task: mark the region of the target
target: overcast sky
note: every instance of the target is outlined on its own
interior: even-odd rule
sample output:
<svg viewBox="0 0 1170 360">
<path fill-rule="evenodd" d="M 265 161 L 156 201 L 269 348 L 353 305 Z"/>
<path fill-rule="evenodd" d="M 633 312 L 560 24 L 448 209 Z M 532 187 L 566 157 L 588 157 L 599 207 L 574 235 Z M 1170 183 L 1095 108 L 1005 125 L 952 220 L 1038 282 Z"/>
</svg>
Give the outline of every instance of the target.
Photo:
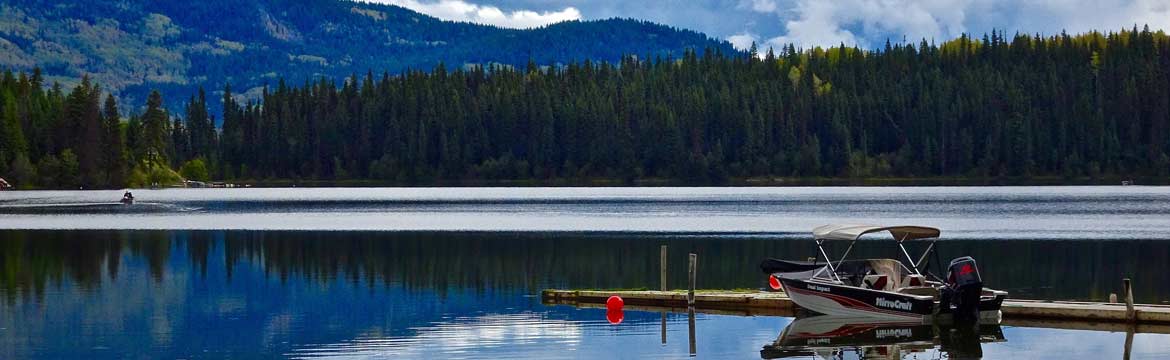
<svg viewBox="0 0 1170 360">
<path fill-rule="evenodd" d="M 399 5 L 443 19 L 475 22 L 513 28 L 525 28 L 563 21 L 630 17 L 699 31 L 744 48 L 754 40 L 763 48 L 790 43 L 803 47 L 845 44 L 872 48 L 880 46 L 888 39 L 892 41 L 947 40 L 965 32 L 979 34 L 995 29 L 1014 32 L 1052 34 L 1065 30 L 1074 33 L 1093 29 L 1112 30 L 1148 24 L 1152 29 L 1170 30 L 1170 0 L 659 0 L 371 0 L 375 2 Z"/>
</svg>

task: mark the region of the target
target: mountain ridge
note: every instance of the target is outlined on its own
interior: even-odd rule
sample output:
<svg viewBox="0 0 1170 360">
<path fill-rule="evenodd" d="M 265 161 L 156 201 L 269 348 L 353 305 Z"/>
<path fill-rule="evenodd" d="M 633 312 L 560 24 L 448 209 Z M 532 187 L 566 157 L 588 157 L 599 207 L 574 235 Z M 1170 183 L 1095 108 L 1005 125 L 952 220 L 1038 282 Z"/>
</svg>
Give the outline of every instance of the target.
<svg viewBox="0 0 1170 360">
<path fill-rule="evenodd" d="M 322 77 L 333 79 L 369 72 L 399 73 L 410 68 L 428 70 L 441 63 L 452 69 L 491 64 L 525 66 L 530 61 L 545 67 L 583 60 L 618 62 L 623 55 L 652 56 L 681 56 L 686 49 L 737 52 L 728 42 L 711 38 L 698 32 L 632 19 L 612 19 L 562 22 L 532 29 L 508 29 L 494 26 L 441 20 L 397 6 L 340 0 L 289 1 L 285 0 L 214 0 L 195 2 L 159 2 L 131 0 L 77 3 L 58 0 L 4 1 L 0 2 L 0 68 L 22 71 L 41 68 L 47 81 L 71 87 L 85 74 L 119 97 L 125 109 L 141 109 L 149 92 L 158 88 L 172 111 L 202 86 L 214 97 L 229 83 L 243 98 L 257 98 L 265 85 L 275 85 L 277 78 L 296 84 Z"/>
</svg>

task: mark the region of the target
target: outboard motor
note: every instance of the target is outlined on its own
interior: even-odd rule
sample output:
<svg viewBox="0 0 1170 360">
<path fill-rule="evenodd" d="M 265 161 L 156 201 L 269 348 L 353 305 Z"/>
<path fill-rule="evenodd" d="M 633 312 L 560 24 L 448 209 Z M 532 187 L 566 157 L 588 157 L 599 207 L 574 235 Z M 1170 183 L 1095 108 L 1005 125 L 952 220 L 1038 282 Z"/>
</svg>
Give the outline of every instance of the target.
<svg viewBox="0 0 1170 360">
<path fill-rule="evenodd" d="M 979 318 L 979 303 L 983 285 L 976 262 L 972 257 L 966 256 L 952 260 L 948 268 L 947 282 L 949 293 L 950 302 L 953 306 L 952 313 L 956 323 L 967 322 L 976 322 Z"/>
</svg>

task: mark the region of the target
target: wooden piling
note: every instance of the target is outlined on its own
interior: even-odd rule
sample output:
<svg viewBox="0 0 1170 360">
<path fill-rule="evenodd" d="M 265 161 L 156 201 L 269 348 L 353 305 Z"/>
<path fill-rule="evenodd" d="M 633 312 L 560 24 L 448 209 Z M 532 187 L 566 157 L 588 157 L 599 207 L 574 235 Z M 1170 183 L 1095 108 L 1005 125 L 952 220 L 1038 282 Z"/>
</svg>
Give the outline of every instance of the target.
<svg viewBox="0 0 1170 360">
<path fill-rule="evenodd" d="M 687 300 L 688 306 L 694 306 L 695 302 L 696 275 L 697 259 L 697 255 L 693 253 L 689 253 L 688 272 L 688 291 Z"/>
<path fill-rule="evenodd" d="M 660 312 L 661 314 L 661 325 L 660 329 L 661 339 L 661 344 L 665 345 L 667 338 L 666 333 L 667 335 L 667 314 L 665 310 L 664 310 Z"/>
<path fill-rule="evenodd" d="M 667 291 L 667 245 L 661 245 L 660 250 L 660 291 Z"/>
<path fill-rule="evenodd" d="M 1130 360 L 1132 352 L 1133 342 L 1135 331 L 1134 326 L 1131 324 L 1126 334 L 1126 338 L 1124 348 L 1123 356 L 1123 360 Z"/>
<path fill-rule="evenodd" d="M 1134 304 L 1131 279 L 1127 278 L 1123 278 L 1123 291 L 1125 295 L 1126 313 L 1126 320 L 1132 323 L 1136 321 L 1136 312 L 1134 308 Z"/>
<path fill-rule="evenodd" d="M 666 292 L 667 288 L 667 245 L 660 245 L 660 291 Z M 664 310 L 661 314 L 661 343 L 665 346 L 667 338 L 667 318 L 666 313 Z"/>
<path fill-rule="evenodd" d="M 689 350 L 689 354 L 693 356 L 697 354 L 696 337 L 695 309 L 691 306 L 688 310 Z M 694 255 L 692 254 L 692 260 Z"/>
</svg>

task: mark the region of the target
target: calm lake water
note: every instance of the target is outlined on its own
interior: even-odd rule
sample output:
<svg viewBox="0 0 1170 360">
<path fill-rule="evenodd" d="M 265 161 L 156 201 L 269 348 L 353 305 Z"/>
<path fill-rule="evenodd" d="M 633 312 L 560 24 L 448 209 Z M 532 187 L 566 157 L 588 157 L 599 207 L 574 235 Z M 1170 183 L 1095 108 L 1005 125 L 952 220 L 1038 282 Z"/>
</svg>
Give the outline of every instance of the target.
<svg viewBox="0 0 1170 360">
<path fill-rule="evenodd" d="M 942 259 L 969 254 L 978 258 L 988 285 L 1007 290 L 1016 298 L 1100 300 L 1119 290 L 1121 277 L 1134 277 L 1139 302 L 1166 303 L 1170 296 L 1170 187 L 999 187 L 991 188 L 409 189 L 259 189 L 135 191 L 138 205 L 115 205 L 122 192 L 4 192 L 0 194 L 0 238 L 0 358 L 444 357 L 507 358 L 688 357 L 688 314 L 667 314 L 667 343 L 661 344 L 659 312 L 626 311 L 622 324 L 609 325 L 603 310 L 542 305 L 538 293 L 545 288 L 632 288 L 657 286 L 658 245 L 669 245 L 671 286 L 683 287 L 686 253 L 698 253 L 700 288 L 759 288 L 764 280 L 755 267 L 764 256 L 800 259 L 814 254 L 806 235 L 813 226 L 833 222 L 919 224 L 943 227 Z M 984 358 L 1061 359 L 1122 357 L 1126 333 L 1002 326 L 1002 340 L 974 346 Z M 696 314 L 696 356 L 758 358 L 776 356 L 769 348 L 794 319 Z M 1170 334 L 1136 334 L 1131 359 L 1170 357 Z M 961 357 L 951 350 L 927 345 L 907 358 Z M 891 256 L 887 244 L 877 240 L 854 251 L 860 256 Z"/>
</svg>

